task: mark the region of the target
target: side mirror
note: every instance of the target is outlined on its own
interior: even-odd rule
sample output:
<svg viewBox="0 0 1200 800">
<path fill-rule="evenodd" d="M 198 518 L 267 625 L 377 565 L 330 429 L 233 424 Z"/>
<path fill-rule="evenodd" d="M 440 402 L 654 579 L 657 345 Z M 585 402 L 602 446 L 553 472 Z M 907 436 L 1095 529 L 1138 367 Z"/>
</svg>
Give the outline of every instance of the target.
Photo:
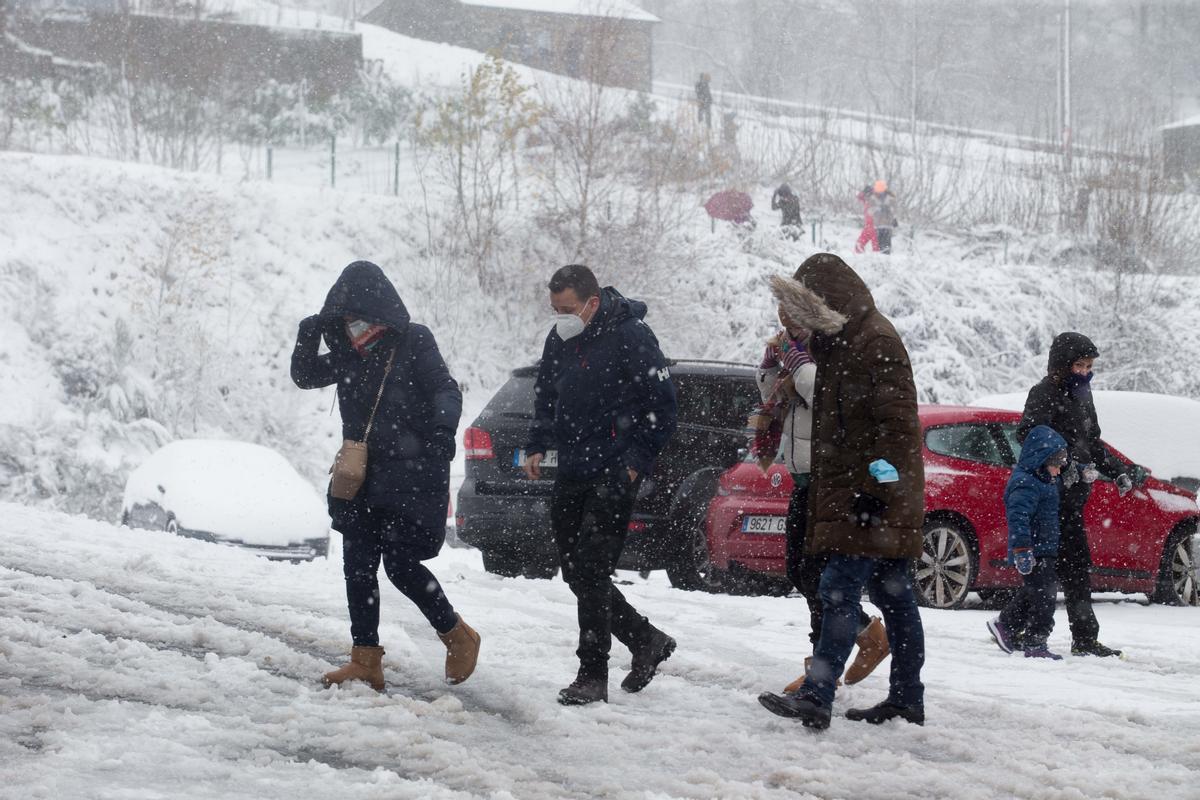
<svg viewBox="0 0 1200 800">
<path fill-rule="evenodd" d="M 1140 464 L 1135 464 L 1130 472 L 1130 476 L 1135 487 L 1139 487 L 1143 486 L 1150 475 L 1150 471 Z"/>
</svg>

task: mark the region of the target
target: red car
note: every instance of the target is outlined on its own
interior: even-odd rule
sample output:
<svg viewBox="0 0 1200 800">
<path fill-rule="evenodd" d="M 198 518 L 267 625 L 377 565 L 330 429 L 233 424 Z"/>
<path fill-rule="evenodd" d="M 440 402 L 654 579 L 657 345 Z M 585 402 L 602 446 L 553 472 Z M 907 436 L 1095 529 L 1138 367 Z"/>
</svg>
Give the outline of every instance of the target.
<svg viewBox="0 0 1200 800">
<path fill-rule="evenodd" d="M 923 431 L 923 454 L 926 473 L 924 551 L 914 570 L 919 602 L 935 608 L 959 608 L 972 590 L 988 601 L 1021 584 L 1018 573 L 1006 564 L 1007 536 L 1002 494 L 1020 450 L 1014 434 L 1021 415 L 1016 412 L 969 407 L 929 405 L 918 409 Z M 1085 516 L 1094 565 L 1092 582 L 1094 591 L 1145 592 L 1157 603 L 1198 605 L 1192 541 L 1200 523 L 1200 512 L 1193 494 L 1143 473 L 1135 477 L 1136 489 L 1120 499 L 1112 481 L 1097 480 Z M 785 577 L 785 518 L 793 483 L 785 467 L 777 463 L 766 475 L 753 463 L 741 463 L 723 473 L 705 521 L 706 572 L 714 584 L 732 572 L 753 572 L 772 580 Z M 1130 464 L 1129 459 L 1109 448 L 1118 459 Z"/>
</svg>

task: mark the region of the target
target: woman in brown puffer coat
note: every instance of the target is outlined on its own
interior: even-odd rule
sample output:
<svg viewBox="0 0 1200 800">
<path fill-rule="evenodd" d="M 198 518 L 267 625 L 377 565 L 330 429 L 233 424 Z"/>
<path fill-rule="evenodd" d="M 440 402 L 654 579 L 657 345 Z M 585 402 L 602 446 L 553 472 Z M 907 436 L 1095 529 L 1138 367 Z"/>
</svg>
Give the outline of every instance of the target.
<svg viewBox="0 0 1200 800">
<path fill-rule="evenodd" d="M 893 325 L 877 310 L 872 295 L 859 276 L 837 256 L 819 253 L 804 261 L 792 279 L 772 278 L 772 289 L 781 301 L 787 296 L 796 323 L 814 331 L 808 347 L 817 365 L 813 405 L 812 460 L 806 552 L 831 556 L 819 586 L 825 614 L 810 673 L 798 692 L 784 696 L 765 693 L 759 700 L 774 713 L 801 719 L 808 727 L 827 727 L 836 684 L 855 641 L 863 587 L 883 614 L 893 659 L 888 699 L 872 708 L 848 710 L 846 718 L 877 723 L 897 717 L 922 725 L 924 714 L 920 672 L 924 659 L 923 630 L 911 581 L 911 560 L 921 554 L 924 509 L 924 478 L 916 392 L 907 351 Z"/>
</svg>

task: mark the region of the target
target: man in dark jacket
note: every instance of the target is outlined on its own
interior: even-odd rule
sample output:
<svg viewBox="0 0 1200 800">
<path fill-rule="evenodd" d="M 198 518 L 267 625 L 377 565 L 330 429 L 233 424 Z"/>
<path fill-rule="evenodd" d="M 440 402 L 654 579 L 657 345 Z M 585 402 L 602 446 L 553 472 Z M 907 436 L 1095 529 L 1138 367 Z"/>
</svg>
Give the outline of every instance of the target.
<svg viewBox="0 0 1200 800">
<path fill-rule="evenodd" d="M 557 457 L 551 520 L 564 577 L 578 601 L 580 667 L 575 681 L 559 693 L 559 702 L 569 706 L 607 700 L 609 654 L 613 635 L 633 652 L 631 668 L 621 687 L 628 692 L 641 691 L 653 677 L 659 664 L 672 654 L 677 643 L 639 614 L 612 583 L 611 576 L 624 546 L 628 523 L 639 487 L 676 427 L 676 398 L 668 367 L 653 333 L 643 320 L 646 305 L 626 299 L 610 286 L 601 290 L 590 268 L 568 264 L 553 275 L 548 286 L 558 321 L 546 339 L 536 382 L 535 412 L 524 468 L 529 479 L 538 480 L 551 452 Z"/>
<path fill-rule="evenodd" d="M 809 347 L 817 366 L 813 404 L 812 456 L 806 552 L 830 554 L 819 587 L 825 614 L 812 666 L 801 688 L 791 695 L 761 694 L 758 700 L 773 713 L 800 719 L 807 727 L 827 728 L 836 686 L 858 634 L 862 588 L 883 614 L 892 658 L 888 699 L 872 708 L 848 710 L 846 718 L 878 724 L 897 717 L 923 725 L 923 686 L 919 675 L 925 658 L 923 629 L 910 576 L 911 559 L 921 555 L 924 514 L 924 479 L 917 397 L 908 354 L 895 328 L 878 310 L 863 280 L 836 255 L 821 253 L 808 258 L 795 273 L 792 297 L 807 297 L 803 305 L 793 303 L 794 322 L 812 331 Z"/>
<path fill-rule="evenodd" d="M 385 687 L 378 634 L 380 598 L 377 575 L 381 560 L 390 580 L 426 617 L 447 647 L 446 680 L 455 684 L 467 679 L 475 667 L 481 637 L 454 611 L 437 580 L 421 562 L 437 555 L 444 541 L 450 466 L 463 399 L 427 327 L 413 323 L 393 284 L 376 264 L 360 260 L 347 266 L 329 292 L 321 312 L 301 321 L 290 370 L 295 384 L 304 390 L 336 384 L 344 440 L 367 441 L 367 478 L 352 499 L 327 498 L 333 527 L 343 534 L 343 561 L 353 645 L 350 663 L 324 676 L 326 685 L 364 679 L 379 691 Z M 330 352 L 318 353 L 322 337 Z"/>
<path fill-rule="evenodd" d="M 701 73 L 695 87 L 695 93 L 697 104 L 698 118 L 709 130 L 711 127 L 713 99 L 710 84 L 710 77 L 708 73 Z"/>
<path fill-rule="evenodd" d="M 1017 439 L 1022 442 L 1034 427 L 1044 424 L 1062 435 L 1067 443 L 1071 461 L 1063 474 L 1063 489 L 1060 493 L 1060 541 L 1057 571 L 1065 599 L 1072 639 L 1072 653 L 1076 655 L 1119 656 L 1120 652 L 1098 642 L 1099 625 L 1092 607 L 1090 583 L 1091 556 L 1084 525 L 1084 509 L 1091 493 L 1091 484 L 1100 474 L 1115 480 L 1122 497 L 1133 487 L 1133 480 L 1125 465 L 1110 454 L 1100 440 L 1100 429 L 1090 387 L 1093 363 L 1100 352 L 1089 338 L 1075 331 L 1058 334 L 1050 348 L 1047 376 L 1029 390 L 1022 418 L 1017 430 Z"/>
</svg>

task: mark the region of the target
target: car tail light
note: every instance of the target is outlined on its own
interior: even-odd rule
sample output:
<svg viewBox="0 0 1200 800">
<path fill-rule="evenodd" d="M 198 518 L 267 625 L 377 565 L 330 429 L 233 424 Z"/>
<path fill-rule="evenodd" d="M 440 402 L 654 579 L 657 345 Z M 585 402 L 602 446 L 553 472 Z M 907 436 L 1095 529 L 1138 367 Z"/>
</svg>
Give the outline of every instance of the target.
<svg viewBox="0 0 1200 800">
<path fill-rule="evenodd" d="M 465 459 L 470 460 L 489 460 L 495 458 L 491 436 L 489 432 L 481 428 L 469 427 L 464 434 L 464 441 Z"/>
<path fill-rule="evenodd" d="M 641 532 L 647 529 L 647 522 L 635 520 L 629 522 L 627 527 L 629 532 Z"/>
<path fill-rule="evenodd" d="M 454 516 L 455 522 L 455 527 L 460 529 L 464 527 L 465 523 L 465 516 L 461 514 Z"/>
</svg>

